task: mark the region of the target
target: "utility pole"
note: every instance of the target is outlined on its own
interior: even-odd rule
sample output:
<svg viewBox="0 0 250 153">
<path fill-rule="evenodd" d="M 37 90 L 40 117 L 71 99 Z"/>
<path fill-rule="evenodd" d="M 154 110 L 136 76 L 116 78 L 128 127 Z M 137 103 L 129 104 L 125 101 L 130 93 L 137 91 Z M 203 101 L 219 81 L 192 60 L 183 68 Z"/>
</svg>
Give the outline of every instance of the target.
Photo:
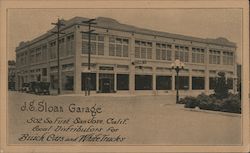
<svg viewBox="0 0 250 153">
<path fill-rule="evenodd" d="M 59 40 L 60 34 L 64 34 L 66 33 L 62 33 L 60 30 L 61 27 L 66 25 L 63 23 L 62 24 L 62 19 L 59 19 L 58 17 L 57 23 L 52 23 L 52 25 L 56 25 L 57 29 L 58 30 L 54 32 L 54 31 L 51 33 L 57 34 L 57 57 L 58 73 L 58 95 L 60 95 L 61 91 L 61 85 L 60 70 L 60 61 L 59 46 Z"/>
<path fill-rule="evenodd" d="M 85 83 L 85 96 L 90 95 L 91 81 L 90 65 L 91 61 L 91 34 L 95 34 L 93 32 L 96 30 L 91 30 L 91 25 L 96 24 L 98 24 L 94 21 L 97 19 L 90 19 L 86 21 L 82 21 L 82 23 L 87 24 L 88 24 L 88 31 L 84 32 L 83 31 L 80 33 L 87 33 L 88 35 L 88 73 L 87 77 L 85 81 L 86 85 Z"/>
</svg>

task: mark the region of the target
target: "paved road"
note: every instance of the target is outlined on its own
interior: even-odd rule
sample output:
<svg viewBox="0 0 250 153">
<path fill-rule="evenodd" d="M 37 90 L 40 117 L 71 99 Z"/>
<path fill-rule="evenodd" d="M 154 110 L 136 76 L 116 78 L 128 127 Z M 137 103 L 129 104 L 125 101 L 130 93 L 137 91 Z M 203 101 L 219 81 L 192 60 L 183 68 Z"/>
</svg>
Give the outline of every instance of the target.
<svg viewBox="0 0 250 153">
<path fill-rule="evenodd" d="M 44 117 L 50 117 L 54 118 L 62 116 L 67 117 L 78 117 L 80 113 L 72 113 L 64 111 L 64 113 L 27 112 L 21 112 L 20 109 L 23 104 L 32 100 L 45 102 L 49 105 L 59 105 L 65 108 L 70 104 L 73 103 L 80 106 L 92 106 L 95 104 L 101 107 L 103 112 L 97 116 L 100 119 L 105 119 L 108 117 L 114 117 L 117 119 L 129 119 L 126 125 L 114 125 L 114 127 L 119 128 L 118 134 L 126 137 L 126 140 L 117 144 L 141 144 L 164 145 L 236 145 L 241 143 L 241 119 L 240 115 L 227 115 L 214 113 L 198 112 L 188 110 L 183 108 L 183 105 L 172 104 L 176 97 L 172 96 L 116 96 L 110 95 L 85 97 L 80 95 L 74 96 L 70 95 L 60 96 L 38 96 L 31 94 L 13 92 L 9 92 L 8 113 L 9 111 L 9 125 L 10 143 L 21 143 L 16 139 L 25 131 L 34 127 L 26 124 L 26 120 L 33 116 Z M 70 135 L 74 135 L 76 133 L 70 133 Z"/>
</svg>

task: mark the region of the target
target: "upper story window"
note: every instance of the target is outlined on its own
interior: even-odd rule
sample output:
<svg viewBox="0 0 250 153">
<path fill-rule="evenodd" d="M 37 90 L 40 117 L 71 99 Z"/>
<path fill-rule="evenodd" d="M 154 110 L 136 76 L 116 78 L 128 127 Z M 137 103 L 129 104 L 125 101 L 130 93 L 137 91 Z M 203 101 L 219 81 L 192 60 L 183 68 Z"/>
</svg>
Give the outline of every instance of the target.
<svg viewBox="0 0 250 153">
<path fill-rule="evenodd" d="M 189 60 L 188 61 L 189 57 L 189 47 L 180 45 L 175 45 L 175 59 L 178 59 L 183 62 L 188 62 Z"/>
<path fill-rule="evenodd" d="M 90 43 L 91 49 L 90 47 L 91 51 L 91 54 L 98 55 L 104 55 L 104 35 L 99 35 L 101 34 L 95 35 L 97 34 L 91 34 L 90 40 L 91 38 L 91 45 Z M 82 42 L 82 54 L 88 54 L 89 49 L 88 48 L 88 39 L 89 37 L 87 33 L 83 33 L 82 36 L 83 41 Z"/>
<path fill-rule="evenodd" d="M 202 48 L 200 48 L 192 47 L 192 63 L 204 63 L 205 61 L 205 50 Z"/>
<path fill-rule="evenodd" d="M 234 56 L 233 52 L 225 51 L 223 51 L 223 64 L 226 65 L 233 65 L 233 60 Z"/>
<path fill-rule="evenodd" d="M 135 58 L 148 59 L 152 59 L 152 42 L 143 41 L 135 40 Z"/>
<path fill-rule="evenodd" d="M 41 47 L 37 47 L 39 48 L 36 48 L 36 62 L 40 62 L 42 59 Z"/>
<path fill-rule="evenodd" d="M 74 34 L 69 34 L 71 35 L 66 36 L 66 55 L 65 53 L 66 56 L 71 55 L 73 55 L 74 45 Z"/>
<path fill-rule="evenodd" d="M 126 38 L 119 37 L 115 36 L 110 36 L 109 39 L 109 56 L 125 57 L 128 57 L 128 50 L 129 40 Z"/>
<path fill-rule="evenodd" d="M 42 48 L 42 59 L 45 60 L 47 59 L 47 45 L 43 45 Z"/>
<path fill-rule="evenodd" d="M 220 56 L 221 52 L 217 50 L 214 50 L 210 49 L 209 52 L 209 64 L 220 64 Z"/>
<path fill-rule="evenodd" d="M 172 57 L 171 48 L 172 47 L 171 44 L 166 44 L 156 43 L 156 59 L 159 60 L 167 60 L 171 61 L 171 55 Z"/>
<path fill-rule="evenodd" d="M 65 48 L 65 38 L 60 38 L 59 41 L 59 51 L 60 55 L 59 53 L 60 57 L 62 57 L 66 55 Z"/>
<path fill-rule="evenodd" d="M 36 50 L 34 49 L 33 48 L 30 52 L 30 63 L 35 63 L 36 61 Z"/>
<path fill-rule="evenodd" d="M 56 41 L 53 41 L 49 43 L 49 55 L 50 59 L 55 59 L 57 56 L 56 45 Z"/>
</svg>

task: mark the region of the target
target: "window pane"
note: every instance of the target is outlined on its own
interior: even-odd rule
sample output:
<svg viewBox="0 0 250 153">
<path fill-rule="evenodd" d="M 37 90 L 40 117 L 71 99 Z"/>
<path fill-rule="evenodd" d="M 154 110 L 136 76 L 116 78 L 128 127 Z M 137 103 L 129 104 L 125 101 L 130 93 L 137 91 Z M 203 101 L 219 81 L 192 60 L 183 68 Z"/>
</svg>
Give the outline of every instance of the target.
<svg viewBox="0 0 250 153">
<path fill-rule="evenodd" d="M 117 74 L 117 90 L 129 90 L 129 75 L 127 74 Z"/>
<path fill-rule="evenodd" d="M 96 73 L 89 73 L 91 74 L 87 73 L 82 73 L 81 76 L 81 88 L 83 92 L 85 90 L 87 86 L 86 87 L 87 81 L 87 77 L 90 76 L 90 89 L 92 90 L 96 90 Z"/>
<path fill-rule="evenodd" d="M 135 75 L 135 90 L 152 90 L 152 75 Z"/>
<path fill-rule="evenodd" d="M 147 59 L 152 59 L 152 48 L 147 48 Z"/>
<path fill-rule="evenodd" d="M 171 90 L 172 86 L 172 77 L 170 76 L 156 76 L 156 90 Z"/>
<path fill-rule="evenodd" d="M 192 89 L 195 90 L 201 90 L 205 89 L 205 78 L 203 77 L 192 77 Z"/>
<path fill-rule="evenodd" d="M 140 47 L 135 47 L 135 56 L 136 58 L 140 58 Z"/>
<path fill-rule="evenodd" d="M 96 52 L 96 43 L 95 42 L 91 42 L 91 54 L 94 54 L 95 56 Z"/>
<path fill-rule="evenodd" d="M 182 90 L 188 90 L 189 88 L 189 77 L 187 76 L 179 76 L 179 89 Z M 177 78 L 175 75 L 175 90 L 177 87 Z"/>
<path fill-rule="evenodd" d="M 121 56 L 122 52 L 121 54 L 122 50 L 122 45 L 116 44 L 116 56 L 121 57 Z"/>
<path fill-rule="evenodd" d="M 88 42 L 87 41 L 83 41 L 82 44 L 82 54 L 87 54 L 88 52 Z"/>
<path fill-rule="evenodd" d="M 123 45 L 123 57 L 128 57 L 128 46 L 127 45 Z"/>
<path fill-rule="evenodd" d="M 109 44 L 109 55 L 111 56 L 115 56 L 115 45 L 113 44 Z"/>
<path fill-rule="evenodd" d="M 146 49 L 147 48 L 143 47 L 141 49 L 141 58 L 144 58 L 145 60 L 146 56 Z"/>
<path fill-rule="evenodd" d="M 159 59 L 157 60 L 161 59 L 161 50 L 160 49 L 156 49 L 156 59 Z"/>
<path fill-rule="evenodd" d="M 98 55 L 104 55 L 104 43 L 98 43 Z"/>
</svg>

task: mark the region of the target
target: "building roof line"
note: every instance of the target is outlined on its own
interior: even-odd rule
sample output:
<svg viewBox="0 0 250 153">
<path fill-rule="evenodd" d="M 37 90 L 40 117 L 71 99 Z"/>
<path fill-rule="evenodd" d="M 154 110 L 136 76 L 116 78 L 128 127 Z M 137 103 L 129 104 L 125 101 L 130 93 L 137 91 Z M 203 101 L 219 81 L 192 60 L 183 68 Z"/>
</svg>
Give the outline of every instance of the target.
<svg viewBox="0 0 250 153">
<path fill-rule="evenodd" d="M 108 29 L 121 31 L 134 33 L 139 34 L 147 35 L 164 37 L 166 38 L 182 40 L 187 41 L 191 41 L 198 42 L 206 44 L 211 44 L 224 46 L 231 47 L 235 47 L 236 49 L 236 43 L 232 42 L 229 41 L 225 38 L 220 37 L 215 39 L 205 38 L 200 38 L 196 37 L 170 33 L 147 29 L 141 28 L 131 25 L 123 24 L 114 19 L 103 17 L 97 17 L 96 20 L 97 24 L 91 26 L 94 27 Z M 56 27 L 53 27 L 53 28 L 47 31 L 46 33 L 39 36 L 30 41 L 24 42 L 21 45 L 22 41 L 17 48 L 17 50 L 23 48 L 22 46 L 28 46 L 53 35 L 55 35 L 50 32 L 56 29 Z M 68 20 L 64 20 L 64 22 L 66 26 L 61 29 L 61 31 L 76 25 L 86 26 L 81 23 L 81 22 L 89 19 L 87 18 L 79 17 L 75 17 Z"/>
</svg>

